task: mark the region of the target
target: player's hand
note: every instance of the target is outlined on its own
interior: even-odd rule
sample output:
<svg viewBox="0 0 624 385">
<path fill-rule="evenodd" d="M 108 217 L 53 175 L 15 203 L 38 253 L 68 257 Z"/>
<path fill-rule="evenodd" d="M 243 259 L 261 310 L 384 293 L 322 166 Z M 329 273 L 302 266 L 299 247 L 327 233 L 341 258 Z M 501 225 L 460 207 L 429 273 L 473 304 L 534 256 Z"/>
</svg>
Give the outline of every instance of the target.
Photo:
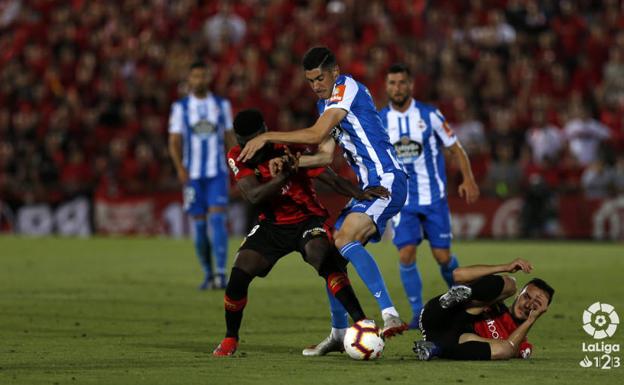
<svg viewBox="0 0 624 385">
<path fill-rule="evenodd" d="M 474 203 L 478 198 L 480 194 L 479 188 L 473 179 L 469 179 L 464 181 L 458 188 L 458 192 L 460 197 L 465 199 L 468 204 Z"/>
<path fill-rule="evenodd" d="M 181 184 L 186 185 L 190 179 L 188 172 L 185 168 L 178 168 L 177 171 L 178 180 L 179 180 Z"/>
<path fill-rule="evenodd" d="M 299 165 L 299 161 L 301 156 L 301 152 L 297 152 L 294 156 L 290 151 L 290 150 L 287 146 L 285 149 L 285 154 L 281 157 L 282 161 L 282 169 L 290 174 L 294 174 L 298 172 Z"/>
<path fill-rule="evenodd" d="M 526 273 L 530 273 L 533 269 L 533 268 L 532 264 L 528 261 L 521 258 L 518 258 L 508 264 L 506 270 L 506 271 L 510 273 L 514 273 L 521 270 L 522 271 Z"/>
<path fill-rule="evenodd" d="M 548 305 L 546 301 L 542 302 L 542 301 L 538 302 L 535 302 L 535 306 L 531 310 L 529 314 L 528 319 L 529 319 L 533 321 L 537 320 L 540 316 L 546 312 L 548 308 Z"/>
<path fill-rule="evenodd" d="M 264 134 L 261 134 L 247 142 L 245 146 L 242 150 L 237 159 L 237 161 L 245 162 L 252 158 L 258 150 L 259 151 L 265 145 L 267 141 Z"/>
<path fill-rule="evenodd" d="M 274 158 L 269 161 L 269 170 L 272 177 L 274 177 L 280 173 L 283 168 L 284 164 L 284 159 L 281 157 L 277 157 L 279 158 Z"/>
<path fill-rule="evenodd" d="M 381 186 L 372 186 L 360 191 L 360 193 L 354 197 L 358 200 L 370 200 L 378 198 L 385 199 L 390 198 L 390 193 L 385 187 Z"/>
</svg>

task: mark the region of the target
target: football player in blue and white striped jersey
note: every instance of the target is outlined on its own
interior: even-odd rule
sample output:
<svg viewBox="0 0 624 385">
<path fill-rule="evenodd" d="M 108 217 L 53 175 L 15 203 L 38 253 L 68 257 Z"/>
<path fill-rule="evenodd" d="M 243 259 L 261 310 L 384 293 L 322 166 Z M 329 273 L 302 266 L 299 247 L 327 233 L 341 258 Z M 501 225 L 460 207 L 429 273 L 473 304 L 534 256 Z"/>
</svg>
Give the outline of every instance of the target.
<svg viewBox="0 0 624 385">
<path fill-rule="evenodd" d="M 450 287 L 453 283 L 452 272 L 458 265 L 457 258 L 449 252 L 452 237 L 450 215 L 447 201 L 445 165 L 443 150 L 447 149 L 458 162 L 464 182 L 459 186 L 459 195 L 465 198 L 468 203 L 474 202 L 479 196 L 479 189 L 472 174 L 469 159 L 458 140 L 443 116 L 437 108 L 412 99 L 413 81 L 409 70 L 404 64 L 395 64 L 389 68 L 386 80 L 386 90 L 391 103 L 379 112 L 384 125 L 402 163 L 409 175 L 407 200 L 405 205 L 399 214 L 393 218 L 394 230 L 393 242 L 399 250 L 400 262 L 400 277 L 413 311 L 413 317 L 409 328 L 418 328 L 418 317 L 422 308 L 422 282 L 416 263 L 416 251 L 423 238 L 428 239 L 433 255 L 440 267 L 441 275 Z"/>
<path fill-rule="evenodd" d="M 368 89 L 348 75 L 341 75 L 334 55 L 327 47 L 314 47 L 306 53 L 303 60 L 304 74 L 312 89 L 319 98 L 317 105 L 320 116 L 312 127 L 288 132 L 268 132 L 256 137 L 247 143 L 239 158 L 244 161 L 250 158 L 268 142 L 285 143 L 318 144 L 318 152 L 313 155 L 305 155 L 300 158 L 300 167 L 315 167 L 330 164 L 333 158 L 336 142 L 342 147 L 343 153 L 357 176 L 361 188 L 381 186 L 389 191 L 390 197 L 363 201 L 353 199 L 344 209 L 336 222 L 335 243 L 342 256 L 351 262 L 371 293 L 376 299 L 384 320 L 383 334 L 388 337 L 403 332 L 408 326 L 400 320 L 398 313 L 391 300 L 376 262 L 363 246 L 369 241 L 378 241 L 383 233 L 388 220 L 398 213 L 404 204 L 406 196 L 407 175 L 399 162 L 394 148 L 390 143 Z M 342 349 L 342 338 L 348 325 L 345 310 L 330 294 L 329 298 L 332 309 L 332 334 L 320 344 L 313 348 L 304 350 L 304 355 L 323 355 L 329 352 Z"/>
<path fill-rule="evenodd" d="M 194 223 L 194 241 L 197 255 L 206 275 L 199 289 L 225 288 L 226 284 L 225 272 L 227 253 L 226 209 L 228 202 L 228 192 L 229 176 L 225 162 L 225 145 L 230 147 L 236 142 L 232 130 L 232 118 L 230 102 L 210 92 L 209 88 L 210 78 L 209 70 L 204 62 L 196 62 L 191 66 L 187 81 L 190 93 L 173 103 L 169 123 L 169 151 L 177 172 L 178 177 L 184 188 L 183 194 L 185 211 L 192 216 Z M 211 248 L 214 252 L 216 263 L 216 274 L 212 275 Z M 209 218 L 212 243 L 208 236 L 207 214 Z"/>
</svg>

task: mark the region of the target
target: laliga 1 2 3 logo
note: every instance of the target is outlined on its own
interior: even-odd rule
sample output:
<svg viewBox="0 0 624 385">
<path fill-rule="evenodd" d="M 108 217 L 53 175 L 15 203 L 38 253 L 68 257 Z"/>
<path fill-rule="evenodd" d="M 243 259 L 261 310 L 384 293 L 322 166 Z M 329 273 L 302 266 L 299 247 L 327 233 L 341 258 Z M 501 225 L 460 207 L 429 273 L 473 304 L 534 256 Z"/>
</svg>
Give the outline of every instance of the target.
<svg viewBox="0 0 624 385">
<path fill-rule="evenodd" d="M 589 306 L 583 313 L 583 327 L 584 331 L 595 339 L 603 339 L 607 337 L 612 337 L 617 329 L 619 322 L 619 318 L 613 306 L 605 303 L 596 302 Z"/>
<path fill-rule="evenodd" d="M 586 309 L 583 313 L 583 330 L 595 340 L 601 340 L 612 337 L 615 333 L 619 324 L 619 317 L 613 306 L 605 303 L 595 302 Z M 583 360 L 579 363 L 581 367 L 586 368 L 594 366 L 597 368 L 606 369 L 616 368 L 620 366 L 620 357 L 613 354 L 620 352 L 620 345 L 596 341 L 588 344 L 582 342 L 582 351 L 588 353 L 596 353 L 597 355 L 590 357 L 586 354 Z"/>
</svg>

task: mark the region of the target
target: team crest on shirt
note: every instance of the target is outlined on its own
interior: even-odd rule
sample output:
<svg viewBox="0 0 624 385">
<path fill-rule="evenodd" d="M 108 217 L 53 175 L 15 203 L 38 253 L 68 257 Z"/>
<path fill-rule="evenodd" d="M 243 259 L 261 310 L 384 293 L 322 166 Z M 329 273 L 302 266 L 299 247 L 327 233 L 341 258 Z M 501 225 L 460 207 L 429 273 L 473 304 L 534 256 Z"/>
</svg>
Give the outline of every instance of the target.
<svg viewBox="0 0 624 385">
<path fill-rule="evenodd" d="M 426 124 L 423 119 L 419 119 L 417 123 L 417 128 L 422 131 L 425 131 L 426 129 Z"/>
<path fill-rule="evenodd" d="M 421 155 L 423 148 L 422 144 L 413 140 L 407 136 L 402 136 L 399 141 L 394 144 L 395 149 L 400 160 L 405 163 L 414 161 Z"/>
<path fill-rule="evenodd" d="M 238 167 L 237 167 L 234 159 L 232 158 L 228 158 L 228 165 L 229 165 L 231 169 L 235 176 L 236 175 L 237 175 L 239 171 Z"/>
<path fill-rule="evenodd" d="M 331 96 L 329 100 L 329 102 L 333 103 L 334 102 L 339 102 L 343 100 L 346 88 L 346 85 L 342 84 L 344 85 L 339 85 L 335 86 Z"/>
<path fill-rule="evenodd" d="M 195 123 L 192 127 L 193 133 L 201 135 L 204 134 L 204 135 L 214 133 L 216 130 L 216 125 L 206 120 L 199 120 L 199 121 Z"/>
<path fill-rule="evenodd" d="M 342 130 L 340 126 L 339 125 L 335 125 L 330 132 L 330 136 L 337 142 L 340 141 L 341 135 L 342 137 Z"/>
</svg>

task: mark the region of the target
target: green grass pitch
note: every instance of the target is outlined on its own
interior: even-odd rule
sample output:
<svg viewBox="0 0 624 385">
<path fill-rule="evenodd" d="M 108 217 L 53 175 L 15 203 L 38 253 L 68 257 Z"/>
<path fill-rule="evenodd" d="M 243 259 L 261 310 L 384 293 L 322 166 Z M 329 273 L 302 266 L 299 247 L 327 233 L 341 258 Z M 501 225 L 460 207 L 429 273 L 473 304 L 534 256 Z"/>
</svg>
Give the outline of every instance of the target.
<svg viewBox="0 0 624 385">
<path fill-rule="evenodd" d="M 413 331 L 388 341 L 382 359 L 375 362 L 357 362 L 340 353 L 318 358 L 302 357 L 301 349 L 324 338 L 329 331 L 329 316 L 322 281 L 297 255 L 286 256 L 267 278 L 252 282 L 242 330 L 239 351 L 233 358 L 212 358 L 211 351 L 224 335 L 223 291 L 198 292 L 196 288 L 201 276 L 190 241 L 158 239 L 52 239 L 0 237 L 0 384 L 356 384 L 542 384 L 622 384 L 623 368 L 608 370 L 579 367 L 584 355 L 580 344 L 593 341 L 581 328 L 582 310 L 595 301 L 610 302 L 624 319 L 624 291 L 622 287 L 624 268 L 624 247 L 620 244 L 565 242 L 455 242 L 454 249 L 463 265 L 479 263 L 502 263 L 519 256 L 534 262 L 535 274 L 549 281 L 557 290 L 553 305 L 532 330 L 530 339 L 536 346 L 532 359 L 501 362 L 455 362 L 440 360 L 418 363 L 411 352 L 412 341 L 421 335 Z M 388 242 L 368 247 L 376 257 L 397 307 L 406 320 L 411 316 L 399 279 L 396 251 Z M 426 299 L 444 290 L 444 285 L 428 250 L 423 248 L 419 260 Z M 377 306 L 352 270 L 351 277 L 366 313 L 379 321 Z M 620 326 L 610 343 L 624 344 L 624 326 Z M 231 256 L 239 243 L 239 239 L 230 241 Z M 530 276 L 517 275 L 520 284 L 526 282 Z"/>
</svg>

